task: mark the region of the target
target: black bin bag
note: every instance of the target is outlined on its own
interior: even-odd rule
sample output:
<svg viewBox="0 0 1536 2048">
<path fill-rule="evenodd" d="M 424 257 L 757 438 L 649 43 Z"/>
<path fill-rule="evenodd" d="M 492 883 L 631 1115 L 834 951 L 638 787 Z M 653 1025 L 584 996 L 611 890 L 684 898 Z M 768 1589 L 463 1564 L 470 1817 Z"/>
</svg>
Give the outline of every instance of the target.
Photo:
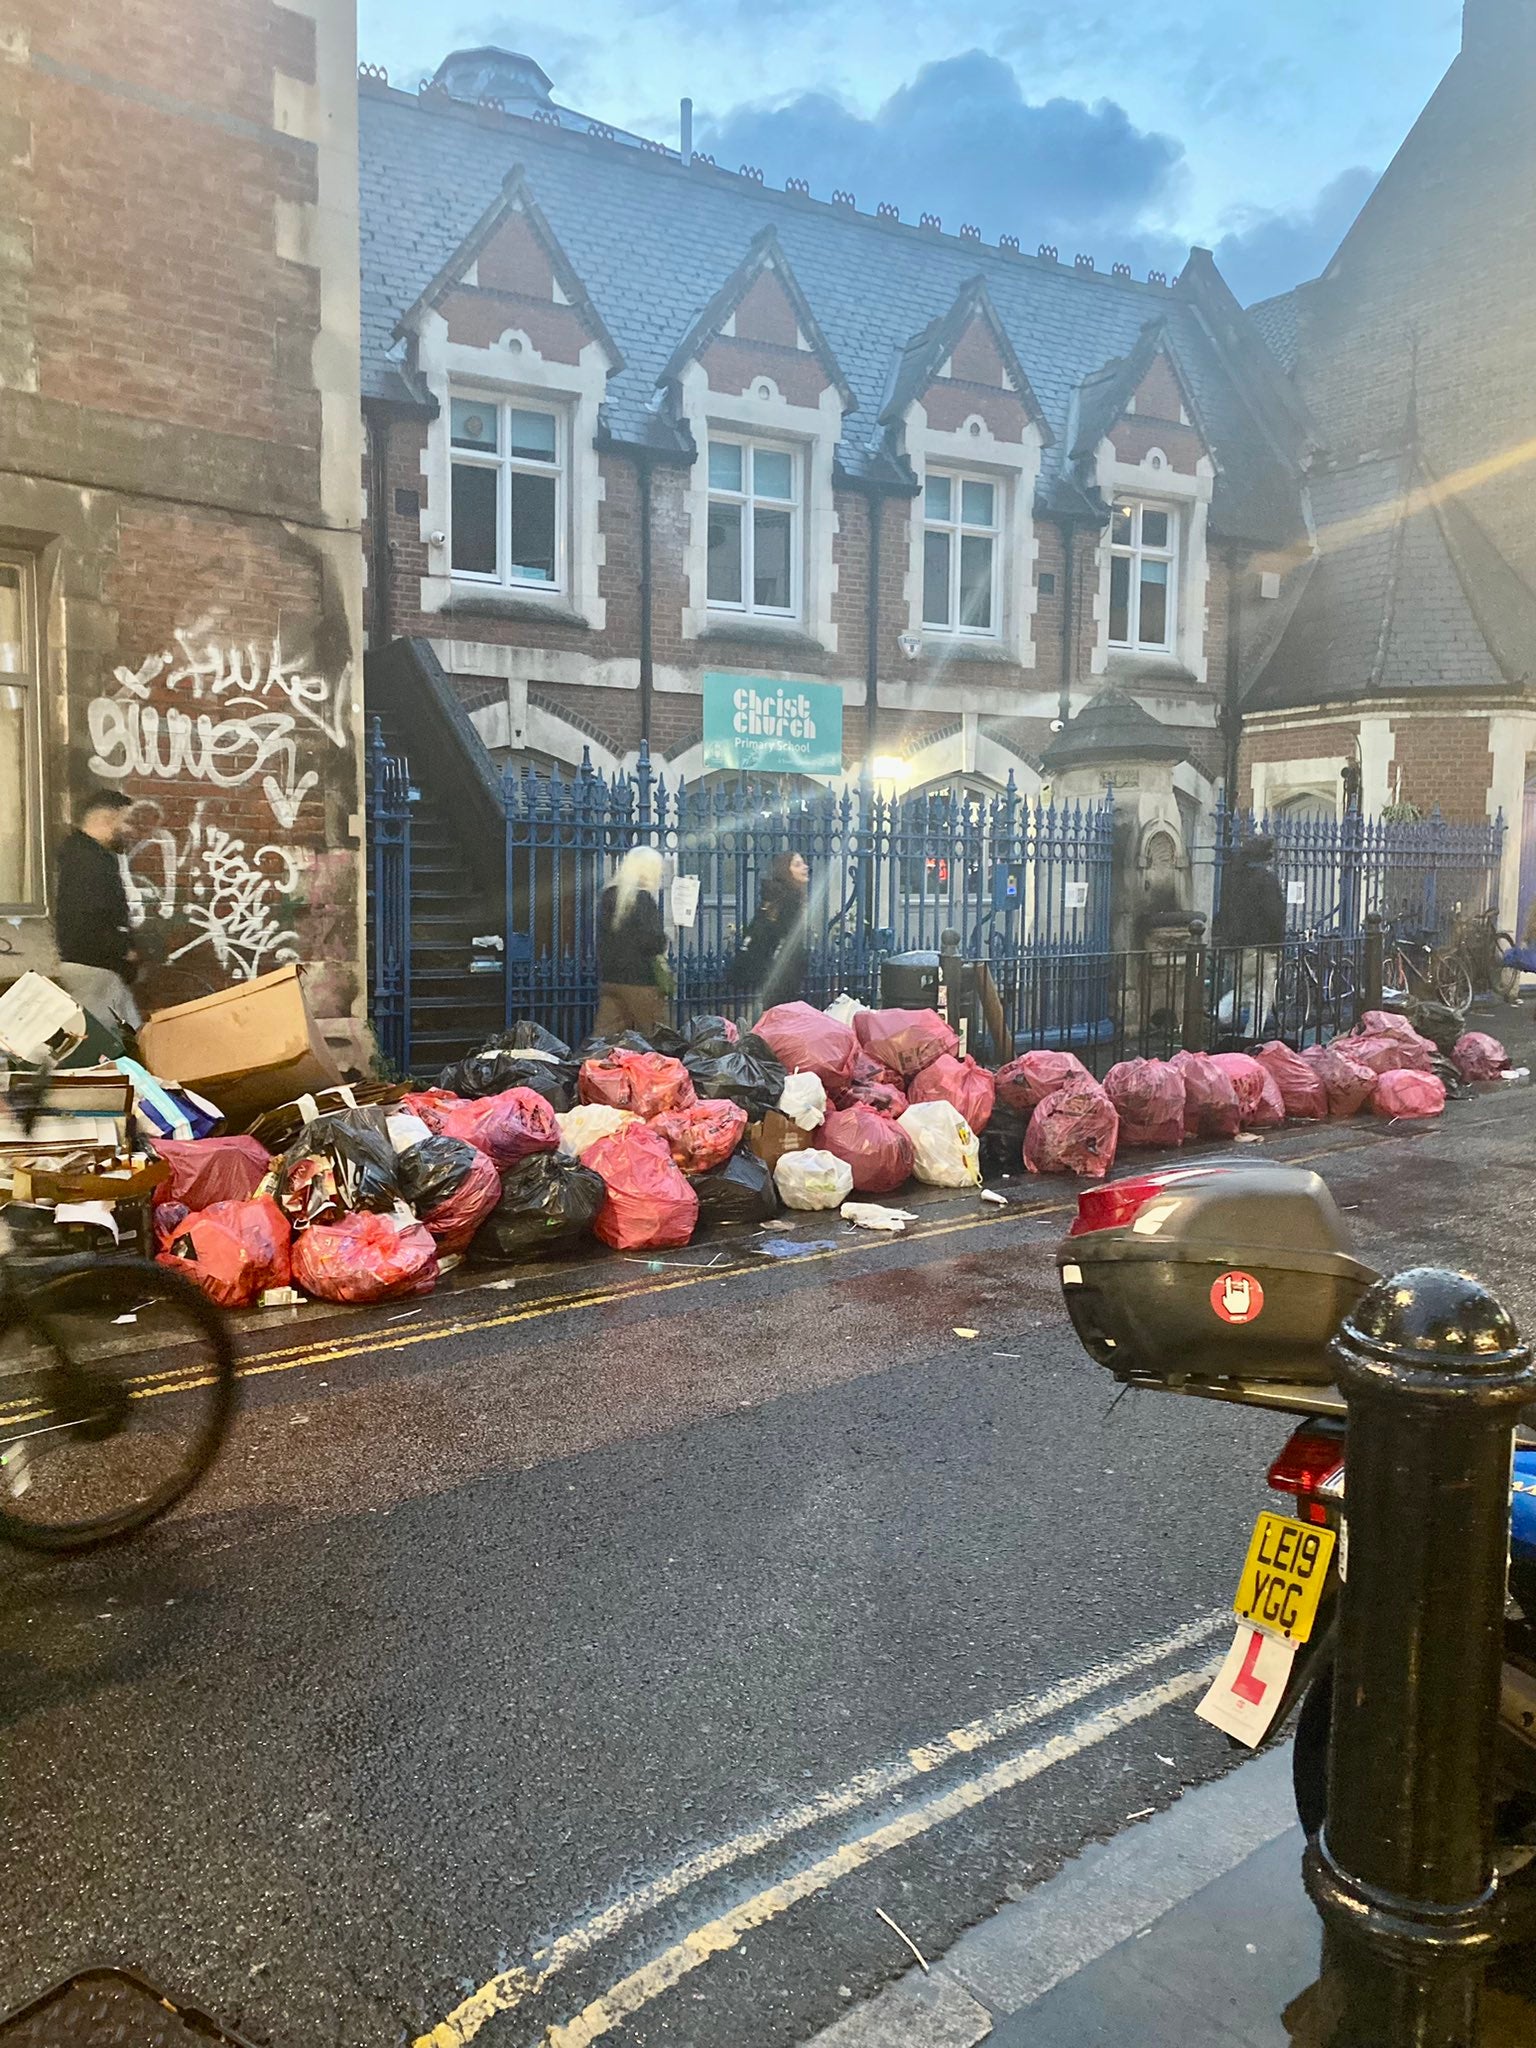
<svg viewBox="0 0 1536 2048">
<path fill-rule="evenodd" d="M 699 1224 L 754 1224 L 771 1219 L 779 1208 L 773 1174 L 763 1161 L 744 1148 L 711 1173 L 694 1178 L 692 1183 L 699 1199 Z"/>
<path fill-rule="evenodd" d="M 683 1055 L 683 1063 L 693 1081 L 699 1100 L 721 1099 L 735 1101 L 745 1109 L 750 1123 L 759 1122 L 768 1111 L 777 1107 L 786 1077 L 786 1070 L 763 1041 L 748 1033 L 734 1046 L 717 1054 L 690 1050 Z"/>
<path fill-rule="evenodd" d="M 501 1201 L 482 1224 L 470 1247 L 470 1260 L 482 1263 L 517 1261 L 552 1251 L 568 1251 L 586 1239 L 607 1192 L 601 1176 L 560 1155 L 547 1153 L 530 1156 L 503 1175 Z"/>
<path fill-rule="evenodd" d="M 435 1135 L 408 1148 L 398 1155 L 397 1168 L 402 1196 L 419 1215 L 434 1209 L 456 1193 L 474 1166 L 477 1148 L 453 1136 Z"/>
</svg>

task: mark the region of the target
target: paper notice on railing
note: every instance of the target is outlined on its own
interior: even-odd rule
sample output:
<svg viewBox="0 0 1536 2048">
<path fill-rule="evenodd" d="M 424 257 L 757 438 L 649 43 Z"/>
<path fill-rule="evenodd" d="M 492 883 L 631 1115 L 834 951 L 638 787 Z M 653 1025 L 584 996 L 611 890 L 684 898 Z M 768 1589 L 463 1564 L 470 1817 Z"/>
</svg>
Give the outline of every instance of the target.
<svg viewBox="0 0 1536 2048">
<path fill-rule="evenodd" d="M 679 875 L 673 879 L 670 892 L 671 918 L 675 927 L 690 928 L 695 924 L 701 889 L 700 877 Z"/>
<path fill-rule="evenodd" d="M 1288 880 L 1286 887 L 1286 901 L 1288 906 L 1303 906 L 1306 901 L 1306 886 L 1304 880 Z"/>
<path fill-rule="evenodd" d="M 1088 900 L 1088 883 L 1084 880 L 1065 882 L 1065 908 L 1069 911 L 1085 910 Z"/>
</svg>

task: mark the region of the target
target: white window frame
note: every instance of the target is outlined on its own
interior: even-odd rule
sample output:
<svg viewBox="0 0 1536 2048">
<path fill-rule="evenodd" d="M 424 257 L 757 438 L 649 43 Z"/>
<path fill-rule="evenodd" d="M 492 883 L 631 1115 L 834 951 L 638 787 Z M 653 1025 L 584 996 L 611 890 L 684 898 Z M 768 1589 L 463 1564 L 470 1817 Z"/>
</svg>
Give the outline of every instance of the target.
<svg viewBox="0 0 1536 2048">
<path fill-rule="evenodd" d="M 1110 580 L 1106 596 L 1106 621 L 1109 632 L 1108 647 L 1113 651 L 1174 655 L 1179 645 L 1179 551 L 1181 539 L 1181 507 L 1168 501 L 1118 491 L 1113 498 L 1109 540 Z M 1145 641 L 1140 632 L 1141 565 L 1148 560 L 1167 564 L 1168 572 L 1164 639 Z M 1116 560 L 1128 561 L 1127 639 L 1115 639 L 1112 631 L 1113 565 Z M 1142 540 L 1142 519 L 1146 510 L 1164 514 L 1168 522 L 1168 540 L 1164 547 L 1147 547 Z M 1132 538 L 1128 544 L 1114 541 L 1113 514 L 1118 509 L 1133 511 Z"/>
<path fill-rule="evenodd" d="M 455 383 L 450 388 L 447 431 L 449 462 L 447 509 L 448 563 L 453 581 L 512 592 L 566 596 L 569 591 L 570 463 L 570 422 L 568 408 L 542 398 L 516 392 L 491 394 Z M 521 473 L 555 478 L 555 580 L 513 576 L 510 556 L 511 534 L 511 476 Z M 455 564 L 453 522 L 453 471 L 460 466 L 493 470 L 497 476 L 497 567 L 495 573 L 465 569 Z M 511 452 L 509 415 L 518 411 L 552 417 L 555 428 L 555 457 L 552 464 Z M 497 453 L 456 447 L 452 431 L 452 402 L 472 403 L 497 414 Z"/>
<path fill-rule="evenodd" d="M 920 618 L 923 635 L 994 641 L 1001 640 L 1004 597 L 1003 566 L 1006 550 L 1006 481 L 995 475 L 935 465 L 924 470 L 920 509 L 923 540 L 923 573 L 918 592 L 919 610 L 923 609 L 926 578 L 926 534 L 942 531 L 950 538 L 949 623 Z M 961 620 L 961 557 L 964 538 L 986 538 L 991 542 L 990 623 L 983 627 L 963 624 Z M 966 483 L 986 486 L 993 493 L 993 521 L 985 526 L 963 519 L 963 496 Z M 946 520 L 934 519 L 928 513 L 927 494 L 929 480 L 942 477 L 951 484 L 951 517 Z"/>
<path fill-rule="evenodd" d="M 46 903 L 45 854 L 45 797 L 41 734 L 43 647 L 40 619 L 37 557 L 28 550 L 0 546 L 0 566 L 18 572 L 21 620 L 18 653 L 21 666 L 11 667 L 5 657 L 6 643 L 0 643 L 0 689 L 16 690 L 22 695 L 23 801 L 21 817 L 15 821 L 22 855 L 23 891 L 17 901 L 0 900 L 0 912 L 12 915 L 41 914 Z M 7 818 L 0 829 L 14 822 Z"/>
<path fill-rule="evenodd" d="M 710 614 L 764 618 L 784 622 L 800 622 L 804 604 L 804 522 L 805 466 L 800 449 L 792 442 L 726 431 L 717 432 L 711 426 L 704 455 L 707 495 L 706 520 L 715 504 L 737 505 L 741 511 L 741 601 L 718 599 L 708 593 L 708 552 L 706 544 L 706 605 Z M 757 603 L 754 593 L 755 514 L 759 506 L 767 510 L 790 512 L 789 565 L 791 602 L 787 608 Z M 791 496 L 787 499 L 760 496 L 756 490 L 755 457 L 758 449 L 788 457 L 791 468 Z M 743 485 L 739 492 L 718 488 L 708 481 L 711 456 L 717 446 L 733 446 L 741 449 Z"/>
</svg>

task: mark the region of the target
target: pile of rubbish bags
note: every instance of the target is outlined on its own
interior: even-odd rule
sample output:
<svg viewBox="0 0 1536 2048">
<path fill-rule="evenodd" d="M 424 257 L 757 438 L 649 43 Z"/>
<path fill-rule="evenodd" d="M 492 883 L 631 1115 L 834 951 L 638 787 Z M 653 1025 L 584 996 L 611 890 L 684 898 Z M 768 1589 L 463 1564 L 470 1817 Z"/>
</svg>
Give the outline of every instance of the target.
<svg viewBox="0 0 1536 2048">
<path fill-rule="evenodd" d="M 1070 1051 L 1028 1051 L 992 1072 L 961 1052 L 955 1033 L 934 1010 L 868 1009 L 843 996 L 825 1012 L 801 1001 L 773 1006 L 745 1033 L 724 1017 L 700 1016 L 650 1042 L 631 1032 L 571 1048 L 534 1023 L 519 1024 L 399 1100 L 310 1114 L 278 1152 L 249 1136 L 160 1141 L 169 1176 L 155 1193 L 158 1254 L 228 1308 L 303 1295 L 342 1303 L 378 1302 L 428 1293 L 453 1261 L 516 1262 L 597 1240 L 621 1252 L 656 1251 L 686 1246 L 703 1223 L 764 1223 L 780 1209 L 829 1212 L 856 1198 L 893 1196 L 912 1180 L 952 1189 L 979 1185 L 983 1172 L 1106 1176 L 1121 1146 L 1164 1148 L 1363 1112 L 1391 1118 L 1436 1116 L 1445 1106 L 1446 1082 L 1495 1080 L 1507 1062 L 1502 1046 L 1449 1012 L 1414 1019 L 1376 1011 L 1330 1045 L 1124 1060 L 1099 1079 Z"/>
</svg>

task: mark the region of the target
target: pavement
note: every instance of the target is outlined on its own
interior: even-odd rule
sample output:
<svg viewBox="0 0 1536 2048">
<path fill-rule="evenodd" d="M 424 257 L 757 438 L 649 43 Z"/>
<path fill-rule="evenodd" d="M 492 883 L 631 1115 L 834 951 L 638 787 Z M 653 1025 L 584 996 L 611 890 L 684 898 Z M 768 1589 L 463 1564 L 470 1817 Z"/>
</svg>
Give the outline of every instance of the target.
<svg viewBox="0 0 1536 2048">
<path fill-rule="evenodd" d="M 1243 1410 L 1114 1394 L 1070 1337 L 1051 1264 L 1074 1189 L 1020 1181 L 1002 1211 L 968 1194 L 926 1197 L 909 1240 L 879 1241 L 811 1216 L 778 1232 L 831 1247 L 774 1260 L 742 1233 L 665 1256 L 473 1275 L 439 1298 L 281 1329 L 257 1318 L 242 1327 L 244 1416 L 224 1458 L 183 1510 L 130 1546 L 61 1564 L 8 1556 L 0 1586 L 0 1718 L 6 1738 L 0 1881 L 0 2011 L 87 1963 L 122 1961 L 270 2048 L 589 2048 L 790 2048 L 866 2008 L 912 1964 L 908 1937 L 931 1962 L 1172 1811 L 1232 1771 L 1233 1751 L 1189 1711 L 1224 1631 L 1234 1575 L 1284 1421 Z M 1434 1126 L 1355 1124 L 1287 1131 L 1266 1152 L 1319 1164 L 1371 1261 L 1388 1270 L 1428 1257 L 1476 1267 L 1525 1322 L 1536 1321 L 1534 1089 L 1459 1102 Z M 1162 1919 L 1240 1867 L 1232 1865 L 1153 1903 Z M 1030 1998 L 1067 1995 L 1071 1971 Z"/>
</svg>

